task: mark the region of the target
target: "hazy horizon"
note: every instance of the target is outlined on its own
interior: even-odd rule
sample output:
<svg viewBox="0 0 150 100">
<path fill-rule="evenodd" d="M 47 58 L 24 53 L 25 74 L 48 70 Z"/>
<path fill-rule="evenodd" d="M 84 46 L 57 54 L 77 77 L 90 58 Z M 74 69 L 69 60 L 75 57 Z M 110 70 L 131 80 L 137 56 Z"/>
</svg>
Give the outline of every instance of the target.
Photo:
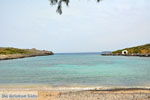
<svg viewBox="0 0 150 100">
<path fill-rule="evenodd" d="M 51 6 L 49 0 L 25 0 L 27 1 L 21 0 L 0 0 L 0 14 L 1 12 L 0 21 L 0 34 L 1 32 L 0 41 L 0 47 L 5 47 L 28 48 L 33 48 L 49 50 L 57 53 L 88 52 L 92 52 L 111 51 L 139 45 L 143 45 L 149 43 L 150 43 L 150 27 L 149 29 L 150 23 L 150 15 L 149 11 L 150 7 L 150 0 L 104 0 L 98 4 L 95 0 L 89 0 L 91 1 L 85 0 L 80 1 L 78 0 L 70 0 L 69 7 L 63 6 L 63 13 L 64 14 L 60 15 L 56 13 L 56 6 Z"/>
<path fill-rule="evenodd" d="M 61 54 L 66 53 L 95 53 L 108 52 L 112 52 L 120 49 L 131 48 L 129 47 L 141 46 L 139 45 L 135 45 L 133 46 L 126 47 L 124 48 L 120 48 L 111 50 L 107 50 L 99 51 L 101 50 L 97 51 L 79 51 L 75 52 L 77 51 L 73 52 L 54 52 L 52 50 L 48 49 L 42 49 L 42 48 L 39 50 L 46 50 L 51 51 L 54 53 L 59 53 L 57 54 L 61 53 L 59 54 L 63 53 Z M 37 48 L 18 48 L 21 49 L 39 49 Z M 14 47 L 10 46 L 8 48 L 17 48 L 18 47 Z M 6 47 L 7 49 L 7 47 L 5 45 L 4 48 Z M 141 44 L 141 45 L 145 45 L 145 44 Z M 148 44 L 150 43 L 145 43 Z M 2 47 L 2 48 L 3 48 L 3 47 Z"/>
</svg>

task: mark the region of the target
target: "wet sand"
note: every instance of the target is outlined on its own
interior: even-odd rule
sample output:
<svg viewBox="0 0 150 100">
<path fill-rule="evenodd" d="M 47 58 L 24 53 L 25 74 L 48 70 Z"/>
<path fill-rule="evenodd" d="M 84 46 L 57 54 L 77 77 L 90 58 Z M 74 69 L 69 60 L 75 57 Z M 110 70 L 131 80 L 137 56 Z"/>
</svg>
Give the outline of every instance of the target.
<svg viewBox="0 0 150 100">
<path fill-rule="evenodd" d="M 41 87 L 43 86 L 37 88 L 33 87 L 31 88 L 24 87 L 26 88 L 11 88 L 13 87 L 5 88 L 0 88 L 0 100 L 150 100 L 150 88 L 131 88 L 127 87 L 123 88 L 117 87 L 119 88 L 101 87 L 95 87 L 97 88 L 91 87 L 85 87 L 87 88 L 79 87 L 52 87 Z M 11 97 L 6 97 L 9 96 Z M 3 98 L 2 96 L 3 94 Z"/>
</svg>

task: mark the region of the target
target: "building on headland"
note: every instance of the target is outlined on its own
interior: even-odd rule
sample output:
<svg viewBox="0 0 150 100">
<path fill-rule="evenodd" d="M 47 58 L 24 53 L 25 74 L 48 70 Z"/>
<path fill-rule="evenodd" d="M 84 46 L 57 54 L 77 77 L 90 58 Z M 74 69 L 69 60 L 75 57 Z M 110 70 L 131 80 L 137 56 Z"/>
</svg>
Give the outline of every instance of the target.
<svg viewBox="0 0 150 100">
<path fill-rule="evenodd" d="M 127 50 L 123 50 L 122 53 L 122 55 L 124 55 L 128 54 L 128 51 Z"/>
<path fill-rule="evenodd" d="M 101 55 L 106 56 L 133 56 L 146 57 L 150 57 L 150 43 L 148 44 L 142 45 L 128 48 L 118 50 L 108 53 L 103 52 L 105 53 L 101 53 Z"/>
</svg>

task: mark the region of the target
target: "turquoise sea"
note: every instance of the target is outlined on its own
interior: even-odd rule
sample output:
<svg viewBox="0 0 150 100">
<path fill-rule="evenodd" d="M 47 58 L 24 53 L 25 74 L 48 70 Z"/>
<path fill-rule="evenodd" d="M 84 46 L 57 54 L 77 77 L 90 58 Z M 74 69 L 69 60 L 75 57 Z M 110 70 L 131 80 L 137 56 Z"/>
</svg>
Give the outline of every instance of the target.
<svg viewBox="0 0 150 100">
<path fill-rule="evenodd" d="M 146 57 L 136 57 L 114 56 L 101 56 L 100 54 L 96 53 L 69 53 L 56 54 L 51 56 L 43 56 L 27 58 L 10 60 L 4 60 L 0 61 L 0 84 L 41 84 L 53 86 L 69 86 L 73 85 L 86 86 L 150 86 L 150 58 Z"/>
</svg>

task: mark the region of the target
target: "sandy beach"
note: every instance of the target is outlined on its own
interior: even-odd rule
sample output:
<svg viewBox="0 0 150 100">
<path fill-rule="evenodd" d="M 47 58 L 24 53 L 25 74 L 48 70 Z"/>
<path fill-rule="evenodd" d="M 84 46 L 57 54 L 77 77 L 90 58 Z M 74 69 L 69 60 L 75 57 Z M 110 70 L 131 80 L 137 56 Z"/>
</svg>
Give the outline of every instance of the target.
<svg viewBox="0 0 150 100">
<path fill-rule="evenodd" d="M 138 87 L 134 88 L 124 87 L 103 87 L 44 87 L 40 86 L 42 87 L 30 87 L 19 88 L 21 87 L 15 88 L 17 87 L 0 88 L 0 100 L 150 100 L 150 88 L 148 87 Z"/>
</svg>

